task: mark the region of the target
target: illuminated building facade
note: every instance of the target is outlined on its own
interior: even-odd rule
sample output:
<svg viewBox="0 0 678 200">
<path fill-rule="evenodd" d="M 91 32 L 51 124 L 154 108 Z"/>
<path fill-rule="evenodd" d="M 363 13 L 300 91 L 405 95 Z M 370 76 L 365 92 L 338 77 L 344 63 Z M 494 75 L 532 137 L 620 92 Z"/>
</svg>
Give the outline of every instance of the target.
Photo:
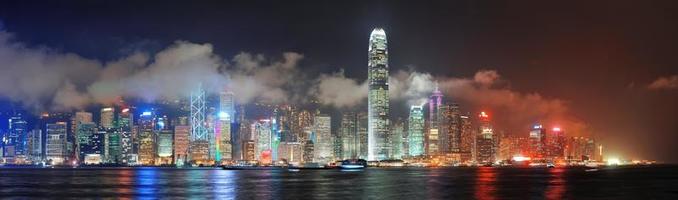
<svg viewBox="0 0 678 200">
<path fill-rule="evenodd" d="M 426 134 L 425 140 L 426 152 L 427 155 L 436 155 L 440 153 L 440 142 L 441 136 L 445 136 L 448 134 L 443 134 L 441 125 L 443 119 L 443 112 L 441 112 L 442 102 L 443 95 L 442 94 L 437 87 L 429 98 L 428 105 L 429 111 L 428 128 Z"/>
<path fill-rule="evenodd" d="M 67 156 L 68 156 L 66 147 L 67 143 L 66 138 L 67 126 L 66 122 L 58 122 L 53 124 L 46 124 L 46 134 L 47 138 L 46 145 L 46 159 L 54 165 L 59 165 L 63 164 L 67 160 Z"/>
<path fill-rule="evenodd" d="M 478 116 L 479 116 L 479 124 L 480 122 L 479 130 L 480 134 L 477 136 L 476 143 L 476 161 L 479 163 L 491 163 L 495 162 L 497 150 L 498 140 L 490 123 L 489 115 L 485 112 L 481 112 Z"/>
<path fill-rule="evenodd" d="M 88 112 L 84 112 L 80 111 L 81 112 L 76 112 L 71 121 L 71 131 L 75 133 L 74 136 L 75 141 L 76 139 L 76 146 L 77 144 L 77 132 L 78 128 L 77 126 L 82 123 L 92 123 L 93 121 L 92 117 L 92 113 Z"/>
<path fill-rule="evenodd" d="M 122 134 L 120 131 L 113 129 L 109 129 L 105 131 L 104 140 L 104 162 L 109 163 L 122 163 Z"/>
<path fill-rule="evenodd" d="M 225 161 L 232 160 L 232 152 L 231 129 L 231 115 L 223 111 L 219 113 L 216 126 L 215 125 L 216 131 L 215 129 L 217 144 L 218 155 L 216 160 L 221 161 Z"/>
<path fill-rule="evenodd" d="M 139 131 L 138 139 L 139 143 L 138 162 L 142 165 L 154 165 L 156 156 L 156 138 L 154 132 L 150 129 L 143 129 Z"/>
<path fill-rule="evenodd" d="M 368 114 L 363 112 L 357 114 L 357 125 L 358 137 L 359 143 L 358 141 L 356 149 L 358 149 L 358 158 L 363 159 L 367 159 L 368 153 L 368 128 L 369 130 Z"/>
<path fill-rule="evenodd" d="M 101 114 L 100 119 L 100 127 L 101 125 L 104 129 L 108 129 L 116 127 L 115 126 L 115 111 L 113 107 L 105 107 L 107 108 L 102 108 L 100 114 Z"/>
<path fill-rule="evenodd" d="M 331 132 L 331 118 L 329 115 L 319 114 L 314 117 L 314 132 L 316 137 L 316 141 L 314 144 L 315 156 L 314 160 L 318 162 L 324 163 L 329 162 L 333 159 L 334 154 L 334 150 L 333 139 Z"/>
<path fill-rule="evenodd" d="M 256 148 L 256 143 L 252 140 L 247 140 L 243 142 L 243 154 L 244 158 L 242 159 L 250 161 L 257 159 L 255 158 Z"/>
<path fill-rule="evenodd" d="M 157 133 L 157 152 L 156 165 L 168 164 L 172 164 L 173 160 L 173 131 L 169 130 L 162 130 L 158 132 Z"/>
<path fill-rule="evenodd" d="M 342 152 L 341 159 L 348 159 L 357 158 L 359 153 L 359 148 L 358 148 L 360 144 L 358 132 L 358 123 L 356 114 L 352 112 L 347 112 L 342 115 L 341 128 L 340 132 L 342 144 Z M 339 155 L 336 156 L 339 157 Z"/>
<path fill-rule="evenodd" d="M 567 145 L 566 155 L 569 160 L 578 161 L 584 161 L 595 160 L 600 161 L 602 160 L 601 156 L 598 156 L 599 152 L 599 146 L 596 146 L 596 143 L 594 139 L 585 137 L 571 137 L 566 141 Z"/>
<path fill-rule="evenodd" d="M 119 115 L 118 126 L 120 133 L 120 151 L 121 155 L 120 160 L 121 163 L 125 164 L 129 163 L 130 157 L 134 153 L 133 150 L 134 138 L 132 134 L 133 124 L 133 112 L 128 108 L 123 108 Z"/>
<path fill-rule="evenodd" d="M 530 157 L 535 158 L 542 158 L 546 157 L 546 129 L 540 124 L 536 124 L 534 125 L 533 125 L 532 129 L 529 133 L 530 153 Z"/>
<path fill-rule="evenodd" d="M 297 142 L 281 142 L 278 148 L 279 156 L 278 160 L 284 160 L 291 164 L 298 164 L 302 162 L 303 156 L 303 149 L 301 143 Z"/>
<path fill-rule="evenodd" d="M 196 161 L 196 163 L 205 163 L 209 162 L 210 156 L 209 133 L 208 135 L 206 120 L 207 108 L 205 104 L 206 99 L 206 93 L 200 85 L 197 89 L 191 92 L 190 99 L 190 122 L 191 130 L 189 150 L 189 156 L 191 161 Z"/>
<path fill-rule="evenodd" d="M 563 129 L 559 127 L 554 127 L 547 136 L 546 143 L 546 154 L 548 158 L 553 159 L 561 159 L 565 157 L 564 154 L 564 148 L 566 144 L 566 140 L 565 133 Z"/>
<path fill-rule="evenodd" d="M 425 120 L 422 106 L 411 106 L 408 121 L 408 143 L 409 141 L 408 150 L 408 156 L 420 156 L 424 154 L 424 126 Z"/>
<path fill-rule="evenodd" d="M 28 153 L 29 157 L 30 160 L 35 163 L 42 161 L 43 157 L 43 132 L 39 129 L 34 129 L 28 133 L 27 148 Z M 1 136 L 0 139 L 2 138 Z"/>
<path fill-rule="evenodd" d="M 314 162 L 313 157 L 314 159 L 314 145 L 313 140 L 310 140 L 310 139 L 306 141 L 303 146 L 304 150 L 303 155 L 303 162 L 306 163 L 310 163 Z"/>
<path fill-rule="evenodd" d="M 118 124 L 117 126 L 121 131 L 126 132 L 130 132 L 133 122 L 133 116 L 132 111 L 128 108 L 123 108 L 119 114 L 118 121 L 117 120 Z"/>
<path fill-rule="evenodd" d="M 259 120 L 253 124 L 253 130 L 256 136 L 256 144 L 255 159 L 259 160 L 263 162 L 269 163 L 273 162 L 271 160 L 264 160 L 263 154 L 265 153 L 269 154 L 268 159 L 270 159 L 270 153 L 272 153 L 273 136 L 271 124 L 271 120 L 263 119 L 264 120 Z"/>
<path fill-rule="evenodd" d="M 310 137 L 308 133 L 305 129 L 306 129 L 313 126 L 314 114 L 306 110 L 293 110 L 291 124 L 291 129 L 293 134 L 295 135 L 296 141 L 300 142 L 307 141 Z"/>
<path fill-rule="evenodd" d="M 186 162 L 188 161 L 189 140 L 190 136 L 190 126 L 183 125 L 179 125 L 174 127 L 174 152 L 173 150 L 174 156 L 174 163 L 178 165 L 182 165 Z"/>
<path fill-rule="evenodd" d="M 387 40 L 385 31 L 380 28 L 375 28 L 371 33 L 369 42 L 368 55 L 368 80 L 369 84 L 368 97 L 368 156 L 367 160 L 384 160 L 390 158 L 389 152 L 391 152 L 389 132 L 389 95 L 388 80 L 389 76 L 388 69 L 388 61 Z"/>
<path fill-rule="evenodd" d="M 332 140 L 332 155 L 333 155 L 330 162 L 333 160 L 340 160 L 342 155 L 343 155 L 343 142 L 340 135 L 336 134 L 332 134 L 331 136 Z"/>
<path fill-rule="evenodd" d="M 393 159 L 400 159 L 404 156 L 403 149 L 403 137 L 405 134 L 405 126 L 404 122 L 400 121 L 398 121 L 394 123 L 391 131 L 392 135 L 392 154 L 391 154 Z"/>
<path fill-rule="evenodd" d="M 3 151 L 2 150 L 3 155 L 0 155 L 9 163 L 19 163 L 26 159 L 27 154 L 26 149 L 26 143 L 28 134 L 27 123 L 22 117 L 21 115 L 16 115 L 9 118 L 9 133 L 2 138 L 1 139 Z"/>
<path fill-rule="evenodd" d="M 230 91 L 221 91 L 219 95 L 219 106 L 220 112 L 224 112 L 224 113 L 228 114 L 230 122 L 234 122 L 236 120 L 235 117 L 235 109 L 236 111 L 235 104 L 234 93 Z"/>
<path fill-rule="evenodd" d="M 95 135 L 98 131 L 96 123 L 86 122 L 81 122 L 77 124 L 76 137 L 76 147 L 78 154 L 79 162 L 83 162 L 86 154 L 92 154 L 94 148 L 91 140 L 93 135 Z"/>
<path fill-rule="evenodd" d="M 476 146 L 475 144 L 476 134 L 475 130 L 472 125 L 471 118 L 467 115 L 460 115 L 460 141 L 459 152 L 461 156 L 461 161 L 463 162 L 474 161 L 475 159 Z"/>
<path fill-rule="evenodd" d="M 442 112 L 442 118 L 443 124 L 441 124 L 441 131 L 446 134 L 441 135 L 441 152 L 446 153 L 457 153 L 461 152 L 461 140 L 462 126 L 461 113 L 458 104 L 449 104 L 444 106 L 445 109 L 441 108 Z"/>
</svg>

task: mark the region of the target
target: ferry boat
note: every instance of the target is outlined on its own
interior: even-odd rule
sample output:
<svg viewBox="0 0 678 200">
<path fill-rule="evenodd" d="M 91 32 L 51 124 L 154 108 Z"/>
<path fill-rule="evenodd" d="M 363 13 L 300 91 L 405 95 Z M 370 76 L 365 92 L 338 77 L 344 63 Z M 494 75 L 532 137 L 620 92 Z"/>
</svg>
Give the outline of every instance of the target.
<svg viewBox="0 0 678 200">
<path fill-rule="evenodd" d="M 342 161 L 340 166 L 338 166 L 342 169 L 362 169 L 366 167 L 367 165 L 367 161 L 363 159 L 349 159 Z"/>
</svg>

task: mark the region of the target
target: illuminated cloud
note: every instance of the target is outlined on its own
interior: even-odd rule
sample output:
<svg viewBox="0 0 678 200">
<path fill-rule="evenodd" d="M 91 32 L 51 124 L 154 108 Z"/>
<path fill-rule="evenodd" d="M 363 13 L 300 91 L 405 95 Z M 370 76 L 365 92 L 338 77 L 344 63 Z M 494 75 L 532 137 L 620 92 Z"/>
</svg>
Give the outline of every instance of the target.
<svg viewBox="0 0 678 200">
<path fill-rule="evenodd" d="M 291 52 L 283 53 L 282 60 L 268 60 L 262 55 L 254 55 L 244 52 L 237 55 L 232 59 L 232 63 L 227 65 L 226 72 L 230 79 L 230 84 L 228 87 L 236 94 L 236 99 L 240 102 L 247 102 L 258 101 L 268 103 L 279 103 L 291 101 L 296 95 L 290 94 L 296 84 L 294 84 L 304 80 L 297 66 L 303 58 L 302 54 Z"/>
<path fill-rule="evenodd" d="M 308 93 L 317 97 L 321 104 L 336 106 L 341 108 L 354 106 L 359 104 L 367 97 L 368 89 L 368 85 L 367 81 L 360 83 L 356 80 L 345 77 L 343 70 L 333 74 L 321 74 L 314 84 L 314 86 Z"/>
<path fill-rule="evenodd" d="M 112 104 L 121 98 L 131 97 L 148 101 L 184 98 L 200 84 L 209 93 L 214 94 L 227 88 L 235 92 L 237 100 L 242 103 L 257 101 L 275 103 L 301 99 L 294 88 L 302 78 L 297 66 L 303 55 L 291 52 L 283 53 L 281 60 L 267 60 L 261 55 L 252 55 L 248 53 L 240 53 L 229 62 L 216 55 L 211 44 L 198 44 L 185 41 L 177 41 L 172 45 L 150 56 L 145 52 L 137 52 L 123 58 L 108 62 L 85 58 L 71 53 L 63 53 L 47 48 L 30 48 L 14 40 L 12 34 L 0 30 L 0 63 L 3 63 L 0 75 L 0 96 L 22 103 L 25 107 L 36 111 L 81 109 L 90 104 Z"/>
<path fill-rule="evenodd" d="M 19 42 L 14 41 L 11 34 L 0 31 L 0 61 L 3 71 L 0 75 L 0 95 L 36 110 L 61 110 L 80 109 L 91 104 L 111 104 L 121 98 L 137 98 L 147 101 L 184 98 L 200 83 L 207 92 L 213 94 L 225 89 L 233 90 L 237 101 L 241 103 L 257 102 L 272 103 L 303 103 L 314 96 L 321 104 L 341 108 L 347 108 L 363 105 L 367 97 L 368 82 L 346 77 L 342 71 L 329 74 L 308 74 L 300 70 L 299 65 L 304 55 L 288 51 L 279 57 L 268 58 L 262 55 L 243 52 L 227 60 L 215 54 L 211 44 L 197 44 L 181 40 L 154 54 L 138 52 L 119 59 L 107 62 L 84 58 L 75 54 L 58 52 L 47 48 L 29 48 Z M 465 110 L 474 112 L 481 109 L 487 109 L 507 120 L 499 123 L 511 130 L 519 130 L 540 119 L 545 123 L 550 121 L 562 125 L 567 131 L 583 129 L 587 126 L 569 115 L 566 103 L 562 100 L 546 98 L 537 93 L 523 93 L 515 91 L 500 83 L 504 82 L 496 70 L 480 70 L 471 77 L 437 77 L 430 74 L 411 70 L 392 71 L 389 81 L 391 104 L 423 105 L 437 84 L 445 95 L 445 100 L 461 103 Z M 652 84 L 650 88 L 675 88 L 678 77 L 669 78 L 662 78 Z"/>
<path fill-rule="evenodd" d="M 63 53 L 47 48 L 30 48 L 21 43 L 15 41 L 14 35 L 0 30 L 0 65 L 2 69 L 0 75 L 0 95 L 13 101 L 20 102 L 29 109 L 43 109 L 46 105 L 50 105 L 54 104 L 58 107 L 80 107 L 85 105 L 74 105 L 78 103 L 87 102 L 89 98 L 82 94 L 83 86 L 87 85 L 95 81 L 99 73 L 102 68 L 102 64 L 98 61 L 84 58 L 74 54 L 68 53 Z"/>
<path fill-rule="evenodd" d="M 648 89 L 654 90 L 658 90 L 667 89 L 665 90 L 674 89 L 678 89 L 678 75 L 672 75 L 674 76 L 666 77 L 660 77 L 648 85 Z"/>
<path fill-rule="evenodd" d="M 588 125 L 577 118 L 572 116 L 565 101 L 558 99 L 546 98 L 537 93 L 523 93 L 513 90 L 505 85 L 499 73 L 495 70 L 479 70 L 471 78 L 457 77 L 435 77 L 430 74 L 412 71 L 398 71 L 391 77 L 390 84 L 391 99 L 397 101 L 402 100 L 409 105 L 422 105 L 435 87 L 437 85 L 445 95 L 445 101 L 460 103 L 465 111 L 474 112 L 482 110 L 491 111 L 491 115 L 499 117 L 492 121 L 503 130 L 527 130 L 530 124 L 539 121 L 545 124 L 558 124 L 571 134 L 576 135 L 588 133 Z"/>
</svg>

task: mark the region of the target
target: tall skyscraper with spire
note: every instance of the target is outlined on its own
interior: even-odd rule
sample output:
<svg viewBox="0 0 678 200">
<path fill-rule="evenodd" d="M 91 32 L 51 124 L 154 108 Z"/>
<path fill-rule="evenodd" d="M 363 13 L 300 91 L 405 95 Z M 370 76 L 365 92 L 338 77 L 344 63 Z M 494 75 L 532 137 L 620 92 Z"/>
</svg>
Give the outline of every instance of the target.
<svg viewBox="0 0 678 200">
<path fill-rule="evenodd" d="M 426 154 L 431 155 L 435 155 L 439 153 L 441 148 L 440 139 L 447 135 L 443 130 L 441 126 L 443 118 L 442 116 L 443 112 L 441 112 L 443 93 L 436 87 L 429 99 L 429 115 L 428 128 L 425 139 L 425 144 Z"/>
<path fill-rule="evenodd" d="M 389 77 L 388 68 L 388 61 L 387 40 L 386 35 L 384 30 L 380 28 L 375 28 L 371 33 L 369 41 L 368 54 L 368 79 L 369 83 L 368 100 L 368 160 L 384 160 L 390 158 L 391 144 L 389 132 L 389 104 L 388 81 Z"/>
</svg>

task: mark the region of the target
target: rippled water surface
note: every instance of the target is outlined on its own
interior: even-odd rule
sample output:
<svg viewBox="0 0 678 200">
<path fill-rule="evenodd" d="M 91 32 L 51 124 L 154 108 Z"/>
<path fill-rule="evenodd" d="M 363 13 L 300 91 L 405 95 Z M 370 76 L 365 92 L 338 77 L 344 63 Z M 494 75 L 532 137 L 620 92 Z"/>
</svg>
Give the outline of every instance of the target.
<svg viewBox="0 0 678 200">
<path fill-rule="evenodd" d="M 22 169 L 0 168 L 0 197 L 83 198 L 130 198 L 153 199 L 161 198 L 222 199 L 418 199 L 508 199 L 592 199 L 678 199 L 678 166 L 653 166 L 643 167 L 608 168 L 595 171 L 586 171 L 581 168 L 557 168 L 553 169 L 529 168 L 445 168 L 427 169 L 415 168 L 383 169 L 373 168 L 356 171 L 326 170 L 303 170 L 296 172 L 281 170 L 248 170 L 234 171 L 214 169 L 125 168 L 107 169 Z"/>
</svg>

